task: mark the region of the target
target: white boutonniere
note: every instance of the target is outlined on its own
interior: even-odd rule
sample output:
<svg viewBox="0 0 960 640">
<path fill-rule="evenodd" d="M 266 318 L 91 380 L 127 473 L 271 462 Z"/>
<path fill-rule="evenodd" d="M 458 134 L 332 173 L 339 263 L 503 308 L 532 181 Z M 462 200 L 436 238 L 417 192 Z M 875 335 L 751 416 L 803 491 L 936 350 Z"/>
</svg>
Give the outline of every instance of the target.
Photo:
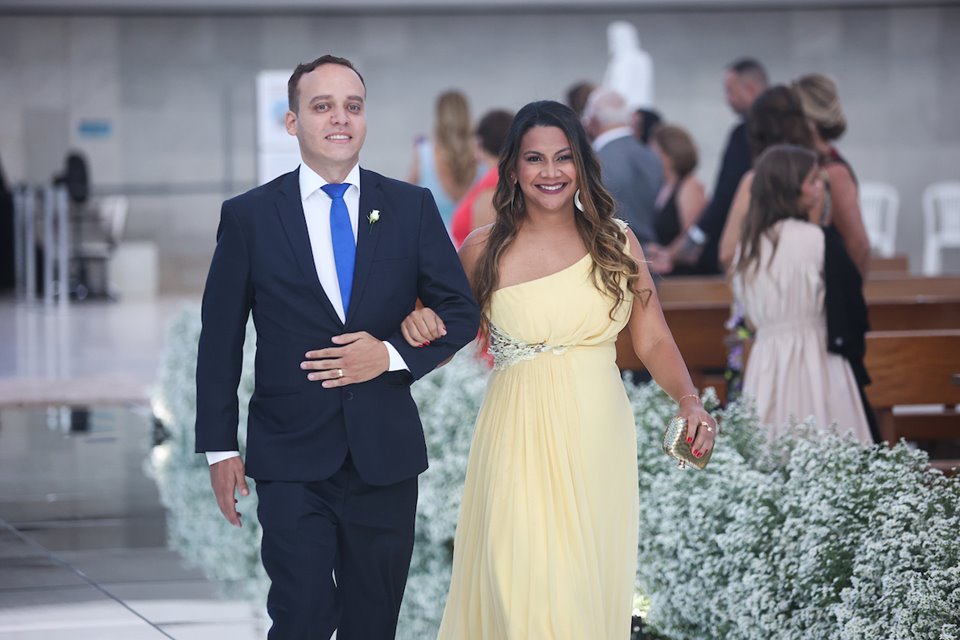
<svg viewBox="0 0 960 640">
<path fill-rule="evenodd" d="M 368 221 L 370 230 L 372 230 L 373 226 L 379 221 L 380 217 L 380 211 L 375 209 L 366 217 Z"/>
</svg>

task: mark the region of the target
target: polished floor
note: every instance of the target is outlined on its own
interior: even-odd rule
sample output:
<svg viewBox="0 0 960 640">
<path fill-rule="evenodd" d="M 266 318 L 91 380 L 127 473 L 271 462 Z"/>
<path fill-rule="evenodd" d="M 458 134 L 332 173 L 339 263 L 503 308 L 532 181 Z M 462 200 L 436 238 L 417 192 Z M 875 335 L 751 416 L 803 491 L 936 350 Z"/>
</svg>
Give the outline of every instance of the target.
<svg viewBox="0 0 960 640">
<path fill-rule="evenodd" d="M 265 637 L 265 619 L 259 604 L 222 597 L 220 588 L 166 547 L 166 517 L 154 483 L 142 469 L 155 438 L 154 423 L 146 406 L 167 324 L 182 306 L 196 301 L 167 299 L 73 305 L 61 310 L 7 300 L 0 300 L 0 640 L 93 639 L 248 639 Z"/>
</svg>

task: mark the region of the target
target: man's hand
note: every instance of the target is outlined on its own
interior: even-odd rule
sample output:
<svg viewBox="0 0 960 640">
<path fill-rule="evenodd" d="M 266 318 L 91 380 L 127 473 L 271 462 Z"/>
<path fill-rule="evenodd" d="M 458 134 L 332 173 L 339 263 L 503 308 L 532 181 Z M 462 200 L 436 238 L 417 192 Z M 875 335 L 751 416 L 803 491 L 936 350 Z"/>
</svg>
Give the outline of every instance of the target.
<svg viewBox="0 0 960 640">
<path fill-rule="evenodd" d="M 233 526 L 242 527 L 241 515 L 236 509 L 237 500 L 234 492 L 238 489 L 242 496 L 249 496 L 249 490 L 245 478 L 245 468 L 241 457 L 235 456 L 216 463 L 210 466 L 211 484 L 222 514 Z"/>
<path fill-rule="evenodd" d="M 365 332 L 357 332 L 332 337 L 333 344 L 344 345 L 306 352 L 305 356 L 308 360 L 301 363 L 301 369 L 311 371 L 307 377 L 311 381 L 321 380 L 323 388 L 333 388 L 368 381 L 387 371 L 389 367 L 389 353 L 384 343 Z"/>
</svg>

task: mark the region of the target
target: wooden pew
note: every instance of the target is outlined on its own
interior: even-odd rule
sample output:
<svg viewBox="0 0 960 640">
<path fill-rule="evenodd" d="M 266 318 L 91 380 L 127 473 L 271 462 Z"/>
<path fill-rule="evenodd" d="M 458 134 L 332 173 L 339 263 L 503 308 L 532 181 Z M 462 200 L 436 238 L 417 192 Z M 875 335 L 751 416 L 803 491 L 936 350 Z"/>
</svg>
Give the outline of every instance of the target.
<svg viewBox="0 0 960 640">
<path fill-rule="evenodd" d="M 697 386 L 717 386 L 722 400 L 725 395 L 725 381 L 715 373 L 725 368 L 727 351 L 724 341 L 728 331 L 723 327 L 729 317 L 732 294 L 725 278 L 718 277 L 681 277 L 662 280 L 658 285 L 658 295 L 667 321 Z M 869 309 L 871 328 L 876 331 L 889 331 L 919 329 L 960 329 L 960 277 L 916 277 L 887 275 L 869 279 L 864 287 Z M 634 354 L 630 337 L 626 329 L 617 340 L 617 362 L 621 369 L 641 370 L 645 367 Z"/>
<path fill-rule="evenodd" d="M 869 277 L 879 273 L 897 273 L 906 276 L 909 272 L 909 263 L 907 254 L 896 254 L 888 258 L 871 255 L 869 263 Z"/>
<path fill-rule="evenodd" d="M 866 366 L 874 382 L 867 387 L 867 395 L 876 413 L 882 438 L 889 443 L 895 443 L 902 438 L 913 441 L 934 440 L 960 441 L 960 415 L 956 408 L 960 399 L 960 328 L 956 330 L 871 332 L 867 335 Z M 893 408 L 898 405 L 947 405 L 942 413 L 893 414 Z M 960 466 L 960 459 L 933 460 L 931 465 L 946 470 Z"/>
</svg>

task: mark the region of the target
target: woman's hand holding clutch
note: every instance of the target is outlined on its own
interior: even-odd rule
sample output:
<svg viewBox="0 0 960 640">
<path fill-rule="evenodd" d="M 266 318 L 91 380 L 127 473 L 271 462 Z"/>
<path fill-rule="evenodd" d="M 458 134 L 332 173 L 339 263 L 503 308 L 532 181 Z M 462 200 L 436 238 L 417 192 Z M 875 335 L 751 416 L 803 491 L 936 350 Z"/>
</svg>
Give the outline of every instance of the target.
<svg viewBox="0 0 960 640">
<path fill-rule="evenodd" d="M 704 458 L 714 447 L 714 443 L 718 428 L 716 421 L 701 405 L 699 397 L 694 395 L 683 397 L 679 405 L 678 416 L 686 419 L 687 427 L 686 441 L 690 446 L 693 455 L 697 458 Z"/>
<path fill-rule="evenodd" d="M 665 453 L 677 460 L 681 469 L 688 464 L 701 469 L 705 467 L 708 462 L 714 446 L 715 438 L 718 433 L 717 423 L 702 407 L 698 394 L 692 393 L 680 398 L 677 416 L 669 421 L 663 437 L 663 448 Z"/>
</svg>

